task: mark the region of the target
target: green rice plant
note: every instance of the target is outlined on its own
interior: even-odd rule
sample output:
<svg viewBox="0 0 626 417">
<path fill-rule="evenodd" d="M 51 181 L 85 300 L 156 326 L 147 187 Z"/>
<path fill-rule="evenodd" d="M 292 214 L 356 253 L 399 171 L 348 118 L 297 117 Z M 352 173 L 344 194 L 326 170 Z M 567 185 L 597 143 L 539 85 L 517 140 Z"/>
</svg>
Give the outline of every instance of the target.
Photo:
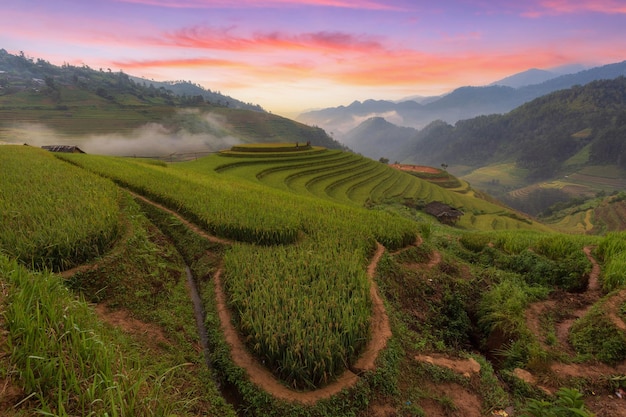
<svg viewBox="0 0 626 417">
<path fill-rule="evenodd" d="M 481 252 L 484 248 L 488 246 L 492 239 L 491 235 L 483 233 L 466 233 L 461 236 L 459 242 L 466 248 L 474 252 Z"/>
<path fill-rule="evenodd" d="M 60 161 L 47 151 L 25 146 L 3 146 L 0 150 L 0 174 L 2 178 L 0 185 L 0 251 L 19 259 L 21 263 L 38 269 L 49 268 L 58 271 L 79 264 L 92 257 L 102 254 L 118 235 L 118 190 L 111 182 Z"/>
<path fill-rule="evenodd" d="M 106 336 L 94 313 L 87 304 L 72 297 L 61 281 L 59 277 L 48 272 L 31 272 L 0 255 L 0 280 L 8 284 L 7 305 L 4 315 L 7 328 L 6 342 L 10 353 L 10 358 L 25 392 L 37 401 L 40 415 L 104 415 L 137 416 L 168 415 L 178 410 L 180 405 L 169 397 L 161 385 L 167 386 L 168 372 L 159 375 L 155 375 L 141 368 L 138 362 L 122 357 L 120 353 Z"/>
<path fill-rule="evenodd" d="M 371 191 L 370 196 L 371 201 L 376 202 L 382 201 L 386 198 L 385 194 L 386 190 L 390 188 L 402 175 L 402 172 L 398 170 L 392 170 L 385 180 L 378 183 Z"/>
<path fill-rule="evenodd" d="M 236 313 L 241 331 L 246 335 L 247 346 L 268 364 L 291 386 L 310 388 L 330 381 L 350 363 L 368 339 L 370 310 L 369 285 L 362 266 L 364 259 L 355 253 L 335 253 L 332 264 L 327 261 L 328 252 L 314 251 L 311 246 L 285 247 L 261 249 L 244 245 L 237 245 L 225 255 L 225 287 L 229 295 L 229 303 Z M 305 258 L 304 264 L 296 260 Z"/>
<path fill-rule="evenodd" d="M 509 254 L 518 254 L 528 250 L 528 249 L 534 247 L 535 242 L 543 235 L 534 231 L 500 231 L 497 233 L 493 233 L 492 236 L 494 247 L 500 249 Z"/>
<path fill-rule="evenodd" d="M 605 263 L 602 275 L 603 289 L 608 292 L 621 287 L 626 283 L 626 252 L 621 252 L 614 255 Z"/>
<path fill-rule="evenodd" d="M 504 360 L 502 366 L 506 368 L 523 367 L 534 357 L 542 354 L 535 337 L 527 327 L 525 319 L 525 309 L 533 301 L 547 297 L 549 289 L 540 287 L 531 287 L 515 276 L 506 276 L 504 279 L 492 286 L 479 301 L 478 316 L 478 323 L 484 333 L 490 336 L 495 335 L 496 340 L 509 340 L 497 352 Z"/>
<path fill-rule="evenodd" d="M 489 291 L 485 293 L 479 304 L 479 323 L 485 330 L 490 331 L 497 329 L 507 336 L 516 337 L 525 332 L 525 325 L 524 312 L 527 305 L 532 301 L 537 299 L 539 295 L 545 295 L 545 293 L 539 294 L 524 283 L 511 277 L 500 282 L 494 285 Z"/>
<path fill-rule="evenodd" d="M 212 174 L 210 178 L 191 172 L 136 163 L 129 159 L 105 157 L 90 155 L 64 155 L 63 158 L 92 170 L 174 209 L 178 210 L 213 234 L 240 241 L 268 245 L 293 243 L 297 238 L 299 226 L 298 219 L 290 215 L 292 211 L 285 204 L 281 194 L 271 193 L 263 193 L 259 185 L 241 181 L 234 184 L 231 179 Z M 258 207 L 262 201 L 265 209 Z"/>
<path fill-rule="evenodd" d="M 626 232 L 611 232 L 606 235 L 600 242 L 597 248 L 597 254 L 599 258 L 604 261 L 608 261 L 610 258 L 616 254 L 626 252 Z"/>
<path fill-rule="evenodd" d="M 614 233 L 606 234 L 599 244 L 597 250 L 597 254 L 600 259 L 604 261 L 604 265 L 602 275 L 603 289 L 608 292 L 623 286 L 626 281 L 626 232 Z"/>
<path fill-rule="evenodd" d="M 490 410 L 507 408 L 505 407 L 510 403 L 510 399 L 507 393 L 504 389 L 490 362 L 486 358 L 481 355 L 474 354 L 470 356 L 480 364 L 480 391 L 481 391 L 484 403 L 483 408 Z"/>
<path fill-rule="evenodd" d="M 571 235 L 561 234 L 553 234 L 551 235 L 543 236 L 534 243 L 533 248 L 536 252 L 553 260 L 562 259 L 570 257 L 574 254 L 585 257 L 582 251 L 584 245 L 581 239 Z"/>
<path fill-rule="evenodd" d="M 250 181 L 238 180 L 212 172 L 187 171 L 184 164 L 164 168 L 138 163 L 132 160 L 79 155 L 65 158 L 107 176 L 173 208 L 212 233 L 257 245 L 235 244 L 225 257 L 224 272 L 227 296 L 236 314 L 239 327 L 251 350 L 290 385 L 302 388 L 316 386 L 331 381 L 352 362 L 369 338 L 370 297 L 366 267 L 378 241 L 391 251 L 415 242 L 418 227 L 416 223 L 386 213 L 278 191 Z"/>
<path fill-rule="evenodd" d="M 479 212 L 489 216 L 488 228 L 501 229 L 541 229 L 540 225 L 531 222 L 487 201 L 450 191 L 409 174 L 361 156 L 345 152 L 322 150 L 313 154 L 299 154 L 293 157 L 290 152 L 245 152 L 222 154 L 200 159 L 189 166 L 194 170 L 205 173 L 214 170 L 250 180 L 257 180 L 272 187 L 300 194 L 308 194 L 321 198 L 352 204 L 369 205 L 400 198 L 427 201 L 441 201 L 465 211 Z M 460 226 L 475 229 L 469 218 L 460 222 Z M 293 144 L 286 144 L 290 149 Z M 225 158 L 231 161 L 224 163 Z M 262 144 L 259 149 L 265 149 Z"/>
</svg>

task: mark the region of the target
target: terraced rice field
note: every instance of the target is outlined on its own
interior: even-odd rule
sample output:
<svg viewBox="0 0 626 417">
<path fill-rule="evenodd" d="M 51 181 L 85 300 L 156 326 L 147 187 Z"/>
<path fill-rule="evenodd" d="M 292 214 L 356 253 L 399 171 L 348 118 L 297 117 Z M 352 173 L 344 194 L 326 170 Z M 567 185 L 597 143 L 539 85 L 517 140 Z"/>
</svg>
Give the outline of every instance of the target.
<svg viewBox="0 0 626 417">
<path fill-rule="evenodd" d="M 481 224 L 491 224 L 495 217 L 505 216 L 494 223 L 498 229 L 510 227 L 524 229 L 527 225 L 507 216 L 501 207 L 474 197 L 467 182 L 457 179 L 454 189 L 448 189 L 389 166 L 355 154 L 340 151 L 315 148 L 298 152 L 276 152 L 270 147 L 265 154 L 259 153 L 256 148 L 247 153 L 244 148 L 226 152 L 216 156 L 188 163 L 185 168 L 200 172 L 207 172 L 213 170 L 225 175 L 238 177 L 262 183 L 281 190 L 322 198 L 338 203 L 361 206 L 392 201 L 404 201 L 408 200 L 424 204 L 433 201 L 443 202 L 472 215 L 482 217 Z M 444 174 L 447 182 L 449 175 L 443 171 L 431 168 L 437 178 Z M 460 222 L 466 227 L 473 227 L 468 215 Z"/>
<path fill-rule="evenodd" d="M 594 210 L 593 214 L 597 223 L 606 225 L 606 230 L 617 231 L 622 231 L 626 230 L 626 201 L 621 201 L 611 204 L 601 205 Z"/>
<path fill-rule="evenodd" d="M 567 231 L 567 232 L 584 233 L 590 232 L 594 227 L 592 221 L 594 210 L 590 209 L 588 210 L 579 212 L 574 214 L 568 215 L 558 222 L 553 224 L 554 227 L 560 230 Z"/>
</svg>

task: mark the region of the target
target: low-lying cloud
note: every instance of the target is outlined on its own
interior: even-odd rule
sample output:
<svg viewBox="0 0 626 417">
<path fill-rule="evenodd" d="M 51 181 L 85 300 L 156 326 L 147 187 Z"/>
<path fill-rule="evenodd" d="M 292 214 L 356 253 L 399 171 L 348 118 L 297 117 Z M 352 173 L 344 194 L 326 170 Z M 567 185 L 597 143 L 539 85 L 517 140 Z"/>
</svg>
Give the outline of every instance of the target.
<svg viewBox="0 0 626 417">
<path fill-rule="evenodd" d="M 190 112 L 178 113 L 187 119 L 196 118 L 193 127 L 180 127 L 172 128 L 160 123 L 149 123 L 132 130 L 120 133 L 93 134 L 77 137 L 62 134 L 43 124 L 37 123 L 17 123 L 4 135 L 7 142 L 24 143 L 32 146 L 57 145 L 75 145 L 87 153 L 116 156 L 157 157 L 166 157 L 175 155 L 213 152 L 228 148 L 242 141 L 227 133 L 219 116 L 208 113 Z"/>
</svg>

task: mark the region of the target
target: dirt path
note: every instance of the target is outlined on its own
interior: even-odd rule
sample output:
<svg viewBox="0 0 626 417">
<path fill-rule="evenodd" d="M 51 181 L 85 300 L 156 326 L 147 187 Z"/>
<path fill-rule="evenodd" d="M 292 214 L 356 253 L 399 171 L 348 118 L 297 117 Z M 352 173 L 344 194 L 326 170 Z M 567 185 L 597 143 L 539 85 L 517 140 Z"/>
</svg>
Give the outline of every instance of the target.
<svg viewBox="0 0 626 417">
<path fill-rule="evenodd" d="M 387 314 L 376 284 L 374 278 L 377 265 L 386 248 L 377 243 L 377 249 L 366 271 L 370 282 L 370 295 L 372 299 L 372 315 L 370 325 L 371 338 L 362 354 L 353 366 L 353 370 L 346 370 L 334 382 L 313 391 L 294 391 L 282 384 L 268 369 L 264 367 L 250 354 L 237 331 L 232 323 L 232 317 L 227 305 L 226 299 L 221 280 L 222 268 L 219 268 L 214 277 L 214 282 L 218 313 L 220 320 L 221 328 L 230 347 L 233 362 L 247 372 L 251 382 L 275 397 L 283 400 L 311 405 L 320 400 L 328 398 L 356 384 L 360 377 L 355 373 L 375 369 L 375 361 L 379 353 L 386 345 L 392 334 Z M 183 218 L 176 212 L 137 194 L 130 193 L 135 197 L 160 209 L 174 216 L 196 234 L 213 242 L 232 245 L 232 241 L 213 236 Z"/>
<path fill-rule="evenodd" d="M 436 266 L 441 263 L 442 259 L 441 255 L 437 250 L 433 250 L 430 254 L 428 263 L 415 263 L 405 264 L 406 267 L 413 270 L 417 270 L 424 267 L 430 269 Z M 398 250 L 392 253 L 392 255 L 396 255 L 413 247 L 418 247 L 422 245 L 423 241 L 422 236 L 418 235 L 415 242 L 411 245 L 407 247 Z"/>
<path fill-rule="evenodd" d="M 571 317 L 561 322 L 556 325 L 556 336 L 561 347 L 571 353 L 573 352 L 569 345 L 568 338 L 569 332 L 574 322 L 588 313 L 594 303 L 601 298 L 601 294 L 599 282 L 600 270 L 600 266 L 591 254 L 592 247 L 587 246 L 583 250 L 588 259 L 592 265 L 592 269 L 589 276 L 587 291 L 583 293 L 570 297 L 574 303 L 578 303 L 580 307 L 572 312 Z"/>
<path fill-rule="evenodd" d="M 198 235 L 214 243 L 218 243 L 228 245 L 232 245 L 234 242 L 230 240 L 218 237 L 211 235 L 196 225 L 183 218 L 182 216 L 175 211 L 166 207 L 147 198 L 131 191 L 127 190 L 132 196 L 156 207 L 163 211 L 167 212 L 175 217 L 188 228 Z"/>
<path fill-rule="evenodd" d="M 133 235 L 134 231 L 130 223 L 122 217 L 120 221 L 124 230 L 123 235 L 116 240 L 113 244 L 112 250 L 103 256 L 110 257 L 117 255 L 123 249 L 123 243 L 128 241 Z M 81 265 L 75 267 L 61 272 L 59 274 L 62 278 L 67 279 L 80 272 L 84 273 L 97 269 L 101 266 L 97 259 L 95 262 Z"/>
<path fill-rule="evenodd" d="M 583 250 L 586 256 L 592 265 L 592 270 L 590 274 L 588 285 L 588 291 L 592 292 L 596 292 L 600 290 L 599 283 L 599 278 L 601 270 L 599 265 L 595 259 L 592 255 L 591 252 L 593 248 L 589 246 L 585 246 Z"/>
<path fill-rule="evenodd" d="M 568 318 L 556 324 L 555 329 L 559 349 L 574 357 L 575 353 L 569 343 L 568 338 L 571 327 L 577 319 L 583 317 L 602 296 L 601 288 L 599 279 L 601 271 L 600 266 L 592 255 L 592 247 L 584 247 L 584 252 L 592 265 L 587 290 L 579 294 L 567 294 L 563 297 L 534 303 L 526 310 L 526 322 L 530 330 L 536 335 L 541 335 L 540 316 L 548 311 L 564 310 L 575 306 Z M 547 392 L 555 392 L 560 380 L 568 380 L 572 378 L 582 378 L 592 381 L 596 381 L 605 386 L 607 375 L 626 374 L 626 361 L 613 367 L 599 362 L 588 364 L 554 362 L 548 366 L 552 374 L 550 379 L 553 383 L 548 387 L 539 385 L 536 378 L 527 371 L 518 370 L 519 377 Z M 590 396 L 585 402 L 598 415 L 609 417 L 626 416 L 626 403 L 612 395 L 604 396 Z M 626 331 L 626 325 L 619 314 L 619 309 L 626 300 L 626 290 L 621 290 L 606 300 L 603 305 L 605 311 L 614 324 L 622 331 Z M 550 349 L 542 338 L 539 338 L 542 345 L 546 350 Z"/>
<path fill-rule="evenodd" d="M 547 350 L 551 349 L 543 338 L 538 335 L 544 334 L 541 324 L 541 317 L 548 311 L 564 310 L 570 306 L 577 306 L 568 316 L 566 319 L 562 320 L 555 325 L 555 335 L 560 349 L 571 355 L 575 354 L 568 341 L 569 332 L 574 322 L 585 315 L 590 309 L 594 303 L 600 299 L 602 295 L 599 280 L 601 270 L 599 265 L 591 253 L 592 247 L 588 246 L 583 248 L 585 254 L 592 265 L 592 269 L 589 275 L 587 290 L 585 292 L 578 294 L 569 293 L 558 299 L 553 299 L 545 300 L 533 303 L 526 309 L 525 318 L 527 326 L 532 333 L 536 335 L 543 348 Z"/>
<path fill-rule="evenodd" d="M 381 244 L 377 243 L 377 250 L 368 267 L 367 272 L 370 283 L 370 295 L 372 299 L 372 314 L 370 326 L 370 330 L 371 338 L 361 356 L 356 362 L 353 367 L 358 372 L 375 369 L 375 361 L 380 351 L 385 348 L 387 342 L 392 335 L 389 320 L 381 297 L 380 296 L 377 285 L 374 279 L 377 265 L 385 249 Z"/>
<path fill-rule="evenodd" d="M 605 310 L 613 323 L 616 327 L 622 331 L 626 331 L 626 324 L 619 314 L 621 307 L 626 301 L 626 290 L 621 290 L 621 291 L 609 298 L 604 305 Z"/>
</svg>

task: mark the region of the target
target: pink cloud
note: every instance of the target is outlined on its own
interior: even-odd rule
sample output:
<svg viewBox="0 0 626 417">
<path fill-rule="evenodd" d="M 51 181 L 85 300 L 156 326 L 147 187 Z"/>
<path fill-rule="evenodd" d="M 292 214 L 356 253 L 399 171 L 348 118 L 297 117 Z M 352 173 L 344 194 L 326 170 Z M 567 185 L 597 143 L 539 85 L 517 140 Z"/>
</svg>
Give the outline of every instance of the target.
<svg viewBox="0 0 626 417">
<path fill-rule="evenodd" d="M 162 40 L 156 39 L 157 44 L 161 41 L 164 45 L 205 49 L 236 51 L 270 51 L 283 50 L 320 51 L 344 53 L 352 51 L 363 52 L 368 52 L 384 48 L 379 41 L 370 36 L 361 36 L 340 32 L 330 32 L 324 31 L 291 35 L 278 31 L 263 33 L 258 33 L 249 37 L 241 37 L 232 33 L 233 28 L 216 29 L 202 26 L 195 26 L 164 35 Z"/>
<path fill-rule="evenodd" d="M 239 9 L 255 7 L 263 8 L 272 7 L 305 6 L 328 7 L 374 10 L 402 10 L 405 8 L 392 5 L 386 2 L 367 0 L 241 0 L 234 2 L 231 0 L 116 0 L 122 2 L 169 8 L 220 8 Z"/>
<path fill-rule="evenodd" d="M 623 1 L 617 0 L 604 0 L 600 1 L 596 0 L 541 0 L 537 6 L 538 8 L 523 13 L 524 16 L 531 17 L 539 17 L 545 15 L 554 15 L 591 12 L 607 14 L 626 14 L 626 5 Z"/>
<path fill-rule="evenodd" d="M 132 70 L 179 68 L 204 68 L 212 70 L 226 69 L 237 73 L 231 73 L 233 78 L 250 79 L 262 79 L 266 82 L 283 82 L 287 80 L 323 79 L 347 86 L 415 86 L 423 84 L 454 85 L 467 84 L 469 79 L 480 77 L 476 82 L 483 82 L 530 67 L 549 67 L 567 63 L 570 57 L 549 51 L 538 49 L 531 49 L 518 54 L 504 54 L 482 53 L 440 55 L 411 50 L 374 50 L 368 54 L 361 54 L 350 59 L 327 59 L 312 57 L 307 60 L 295 60 L 287 61 L 282 58 L 249 61 L 243 57 L 232 59 L 219 59 L 207 58 L 119 61 L 112 63 L 117 67 Z"/>
</svg>

